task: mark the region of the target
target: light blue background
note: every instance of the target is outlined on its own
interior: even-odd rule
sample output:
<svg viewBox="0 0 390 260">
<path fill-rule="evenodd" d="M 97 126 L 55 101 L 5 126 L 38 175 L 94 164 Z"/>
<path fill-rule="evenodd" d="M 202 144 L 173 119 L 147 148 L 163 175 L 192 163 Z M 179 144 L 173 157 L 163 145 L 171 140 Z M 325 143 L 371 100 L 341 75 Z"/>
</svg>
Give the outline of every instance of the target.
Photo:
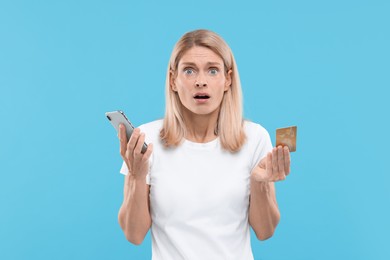
<svg viewBox="0 0 390 260">
<path fill-rule="evenodd" d="M 121 162 L 116 134 L 104 116 L 104 112 L 119 109 L 124 110 L 136 125 L 162 117 L 164 110 L 164 88 L 166 67 L 173 46 L 182 34 L 192 29 L 205 28 L 216 31 L 229 43 L 236 57 L 243 85 L 246 117 L 265 126 L 274 138 L 275 128 L 298 124 L 298 151 L 292 155 L 292 174 L 286 181 L 277 184 L 278 200 L 282 218 L 274 237 L 264 242 L 251 239 L 255 259 L 390 259 L 388 240 L 390 212 L 389 203 L 389 132 L 390 8 L 389 1 L 343 1 L 337 0 L 317 1 L 147 1 L 34 1 L 0 0 L 0 259 L 151 259 L 151 243 L 149 234 L 141 246 L 134 246 L 127 242 L 117 222 L 117 214 L 122 198 L 123 177 L 118 173 Z"/>
</svg>

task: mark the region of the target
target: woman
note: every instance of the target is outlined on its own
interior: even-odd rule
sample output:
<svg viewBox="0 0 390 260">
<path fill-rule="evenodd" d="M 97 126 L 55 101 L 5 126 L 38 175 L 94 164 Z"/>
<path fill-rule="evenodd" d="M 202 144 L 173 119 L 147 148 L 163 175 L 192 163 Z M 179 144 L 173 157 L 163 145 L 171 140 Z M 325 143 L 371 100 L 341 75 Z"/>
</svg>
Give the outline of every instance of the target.
<svg viewBox="0 0 390 260">
<path fill-rule="evenodd" d="M 119 213 L 119 222 L 128 240 L 134 244 L 141 244 L 150 227 L 152 236 L 152 259 L 253 259 L 250 242 L 250 224 L 260 241 L 271 237 L 279 221 L 280 216 L 276 200 L 274 182 L 285 179 L 290 170 L 290 155 L 287 147 L 273 148 L 268 132 L 258 124 L 243 120 L 242 111 L 241 88 L 237 67 L 231 50 L 221 37 L 211 31 L 197 30 L 185 34 L 176 44 L 169 63 L 166 82 L 166 111 L 165 118 L 141 126 L 134 131 L 128 142 L 126 138 L 124 126 L 119 127 L 120 152 L 124 161 L 121 171 L 125 175 L 124 198 Z M 145 140 L 149 144 L 147 150 L 143 155 L 140 150 Z"/>
</svg>

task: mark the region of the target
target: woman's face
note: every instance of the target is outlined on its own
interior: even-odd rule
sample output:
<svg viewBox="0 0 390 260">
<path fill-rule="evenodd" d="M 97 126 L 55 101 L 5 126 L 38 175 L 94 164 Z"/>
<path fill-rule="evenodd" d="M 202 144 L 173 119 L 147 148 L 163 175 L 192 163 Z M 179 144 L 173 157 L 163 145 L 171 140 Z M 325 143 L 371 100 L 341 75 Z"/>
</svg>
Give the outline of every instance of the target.
<svg viewBox="0 0 390 260">
<path fill-rule="evenodd" d="M 219 108 L 225 91 L 227 91 L 231 84 L 231 70 L 226 75 L 222 58 L 208 48 L 196 46 L 185 52 L 178 64 L 178 69 L 176 78 L 173 78 L 171 82 L 171 86 L 174 91 L 178 93 L 180 100 L 184 107 L 193 114 L 202 115 L 207 115 L 219 112 Z"/>
</svg>

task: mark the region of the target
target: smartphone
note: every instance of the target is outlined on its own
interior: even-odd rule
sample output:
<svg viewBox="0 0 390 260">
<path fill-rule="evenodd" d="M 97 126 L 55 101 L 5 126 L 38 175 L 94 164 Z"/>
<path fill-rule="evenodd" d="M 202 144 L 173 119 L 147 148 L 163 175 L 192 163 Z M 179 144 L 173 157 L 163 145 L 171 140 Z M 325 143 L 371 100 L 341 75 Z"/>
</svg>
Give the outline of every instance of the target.
<svg viewBox="0 0 390 260">
<path fill-rule="evenodd" d="M 280 128 L 276 130 L 276 146 L 280 146 L 278 145 L 284 146 L 288 146 L 290 152 L 295 152 L 296 150 L 297 127 L 298 126 L 289 126 L 291 127 Z"/>
<path fill-rule="evenodd" d="M 107 118 L 115 129 L 116 129 L 117 133 L 119 133 L 119 125 L 122 124 L 126 127 L 126 131 L 127 140 L 129 140 L 131 135 L 132 135 L 134 128 L 134 127 L 131 123 L 126 116 L 123 111 L 119 110 L 116 111 L 108 112 L 105 113 L 105 114 Z M 147 145 L 145 142 L 141 150 L 141 153 L 145 153 L 147 149 Z"/>
</svg>

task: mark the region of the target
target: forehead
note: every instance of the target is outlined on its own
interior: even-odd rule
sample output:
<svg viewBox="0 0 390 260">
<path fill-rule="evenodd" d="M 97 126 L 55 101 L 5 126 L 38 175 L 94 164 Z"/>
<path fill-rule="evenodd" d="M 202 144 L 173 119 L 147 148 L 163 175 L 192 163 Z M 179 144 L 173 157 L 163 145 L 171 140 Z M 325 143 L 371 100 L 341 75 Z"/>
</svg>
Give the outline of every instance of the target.
<svg viewBox="0 0 390 260">
<path fill-rule="evenodd" d="M 198 46 L 194 46 L 185 52 L 179 61 L 179 65 L 185 63 L 194 63 L 199 65 L 209 63 L 217 63 L 221 65 L 222 66 L 223 65 L 223 61 L 221 57 L 209 48 Z"/>
</svg>

